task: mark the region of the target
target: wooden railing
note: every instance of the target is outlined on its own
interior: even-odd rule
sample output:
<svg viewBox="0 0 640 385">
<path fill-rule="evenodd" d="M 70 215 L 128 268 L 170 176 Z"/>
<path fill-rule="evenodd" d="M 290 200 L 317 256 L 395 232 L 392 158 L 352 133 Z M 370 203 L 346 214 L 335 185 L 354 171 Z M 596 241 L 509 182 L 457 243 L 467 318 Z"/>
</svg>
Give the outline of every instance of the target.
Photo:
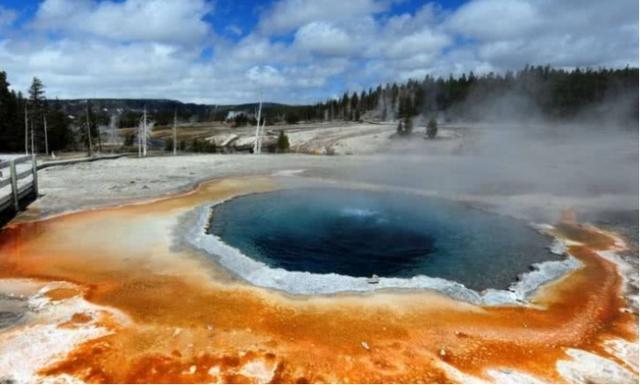
<svg viewBox="0 0 640 385">
<path fill-rule="evenodd" d="M 0 161 L 0 214 L 2 214 L 7 210 L 11 209 L 15 212 L 20 211 L 22 203 L 26 197 L 30 196 L 37 197 L 38 191 L 37 165 L 35 156 L 31 156 L 27 155 L 9 160 Z M 25 183 L 20 183 L 20 181 L 31 176 L 31 180 Z M 23 164 L 28 164 L 28 168 L 18 166 Z M 24 170 L 18 171 L 19 167 Z M 10 189 L 5 188 L 10 185 Z M 6 190 L 10 190 L 7 194 Z"/>
</svg>

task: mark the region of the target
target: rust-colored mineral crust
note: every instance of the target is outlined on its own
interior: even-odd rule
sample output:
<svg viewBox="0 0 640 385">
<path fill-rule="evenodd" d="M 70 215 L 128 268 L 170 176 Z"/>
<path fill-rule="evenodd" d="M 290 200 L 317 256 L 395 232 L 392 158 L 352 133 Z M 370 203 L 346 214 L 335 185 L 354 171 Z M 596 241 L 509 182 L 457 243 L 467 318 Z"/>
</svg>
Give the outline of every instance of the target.
<svg viewBox="0 0 640 385">
<path fill-rule="evenodd" d="M 533 306 L 480 307 L 457 301 L 433 292 L 350 294 L 322 297 L 294 297 L 240 283 L 213 264 L 188 249 L 171 250 L 172 232 L 179 216 L 199 204 L 228 198 L 235 195 L 275 188 L 269 178 L 247 177 L 208 182 L 189 194 L 134 205 L 75 213 L 38 221 L 14 224 L 0 232 L 0 277 L 70 281 L 84 290 L 63 289 L 47 293 L 51 300 L 63 300 L 77 294 L 96 304 L 120 310 L 132 320 L 125 325 L 106 315 L 98 321 L 113 333 L 81 344 L 62 359 L 41 368 L 40 375 L 69 374 L 88 382 L 455 382 L 462 379 L 456 373 L 492 381 L 485 370 L 505 368 L 531 375 L 546 381 L 563 381 L 556 369 L 558 359 L 568 359 L 564 349 L 571 347 L 593 352 L 626 367 L 625 363 L 603 349 L 602 342 L 613 337 L 636 341 L 637 316 L 620 310 L 625 306 L 621 293 L 622 279 L 613 263 L 599 256 L 597 252 L 614 248 L 614 239 L 596 229 L 565 222 L 557 226 L 558 236 L 575 241 L 568 251 L 584 263 L 582 268 L 540 289 L 532 300 Z M 78 314 L 61 328 L 79 327 L 89 320 L 85 314 Z"/>
</svg>

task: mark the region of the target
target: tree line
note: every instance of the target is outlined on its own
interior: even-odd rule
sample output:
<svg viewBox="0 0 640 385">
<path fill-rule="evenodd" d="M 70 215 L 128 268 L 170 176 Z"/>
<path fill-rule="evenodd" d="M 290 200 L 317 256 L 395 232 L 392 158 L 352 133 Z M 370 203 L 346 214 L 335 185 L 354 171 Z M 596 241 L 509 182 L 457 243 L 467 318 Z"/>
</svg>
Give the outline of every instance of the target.
<svg viewBox="0 0 640 385">
<path fill-rule="evenodd" d="M 518 72 L 508 71 L 503 74 L 490 73 L 476 76 L 473 72 L 458 77 L 436 78 L 428 75 L 422 80 L 409 80 L 401 84 L 393 83 L 378 86 L 359 93 L 344 93 L 341 98 L 329 100 L 303 110 L 311 119 L 359 121 L 364 117 L 370 119 L 392 120 L 422 115 L 442 114 L 445 119 L 482 120 L 487 112 L 475 107 L 473 103 L 486 106 L 485 101 L 503 99 L 525 99 L 528 107 L 533 107 L 546 118 L 561 120 L 574 118 L 586 109 L 619 97 L 625 97 L 623 102 L 631 108 L 615 111 L 624 113 L 623 120 L 637 124 L 638 110 L 638 68 L 606 69 L 555 69 L 548 66 L 527 66 Z"/>
<path fill-rule="evenodd" d="M 6 73 L 0 70 L 0 151 L 6 152 L 44 153 L 68 149 L 73 140 L 69 127 L 69 119 L 59 106 L 53 105 L 46 99 L 44 85 L 38 78 L 34 78 L 31 86 L 28 91 L 27 95 L 9 89 Z"/>
<path fill-rule="evenodd" d="M 600 69 L 556 69 L 549 66 L 527 66 L 519 71 L 508 71 L 502 74 L 489 73 L 480 75 L 470 73 L 446 78 L 427 76 L 421 80 L 411 79 L 402 83 L 390 83 L 358 92 L 345 92 L 342 97 L 310 105 L 291 106 L 279 104 L 264 105 L 263 116 L 267 125 L 282 123 L 294 124 L 300 121 L 318 121 L 405 120 L 420 115 L 431 118 L 483 121 L 489 113 L 508 114 L 517 108 L 515 101 L 524 101 L 520 107 L 528 114 L 534 110 L 546 118 L 559 120 L 576 118 L 584 111 L 599 105 L 606 105 L 598 110 L 604 115 L 614 115 L 615 120 L 636 127 L 638 123 L 638 68 Z M 200 121 L 223 120 L 231 109 L 250 110 L 256 105 L 228 106 L 206 106 L 166 100 L 138 100 L 108 99 L 92 101 L 86 100 L 47 100 L 44 83 L 35 77 L 26 95 L 11 89 L 5 72 L 0 71 L 0 152 L 32 152 L 40 153 L 76 149 L 87 149 L 90 143 L 99 150 L 102 145 L 98 127 L 109 124 L 111 113 L 103 112 L 105 102 L 119 110 L 118 127 L 133 127 L 138 125 L 140 117 L 139 107 L 152 103 L 154 120 L 159 125 L 169 124 L 176 112 L 181 121 Z M 507 100 L 506 107 L 490 112 L 487 101 Z M 255 124 L 249 117 L 239 115 L 236 125 Z"/>
</svg>

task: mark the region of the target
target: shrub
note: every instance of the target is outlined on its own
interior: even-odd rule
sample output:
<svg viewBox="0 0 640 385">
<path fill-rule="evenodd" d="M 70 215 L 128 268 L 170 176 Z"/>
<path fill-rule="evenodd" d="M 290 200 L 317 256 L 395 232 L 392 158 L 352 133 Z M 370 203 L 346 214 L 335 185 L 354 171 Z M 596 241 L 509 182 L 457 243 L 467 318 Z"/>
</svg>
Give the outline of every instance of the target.
<svg viewBox="0 0 640 385">
<path fill-rule="evenodd" d="M 191 151 L 193 152 L 206 153 L 215 153 L 217 149 L 215 143 L 211 143 L 205 140 L 195 139 L 192 142 L 191 147 Z"/>
</svg>

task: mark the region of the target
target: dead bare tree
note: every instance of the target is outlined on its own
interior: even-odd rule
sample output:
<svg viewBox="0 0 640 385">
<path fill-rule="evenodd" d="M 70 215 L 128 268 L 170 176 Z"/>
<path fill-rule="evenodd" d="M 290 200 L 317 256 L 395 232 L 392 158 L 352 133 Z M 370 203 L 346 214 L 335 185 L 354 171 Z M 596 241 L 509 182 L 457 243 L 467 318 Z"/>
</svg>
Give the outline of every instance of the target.
<svg viewBox="0 0 640 385">
<path fill-rule="evenodd" d="M 175 156 L 177 153 L 177 112 L 178 111 L 174 110 L 174 117 L 172 130 L 173 138 L 173 155 Z"/>
<path fill-rule="evenodd" d="M 147 141 L 148 135 L 147 118 L 147 114 L 146 105 L 143 112 L 143 136 L 142 140 L 143 140 L 142 146 L 143 150 L 143 156 L 146 157 L 147 155 Z"/>
<path fill-rule="evenodd" d="M 31 153 L 32 155 L 35 154 L 36 149 L 35 151 L 34 133 L 34 123 L 33 118 L 30 122 L 30 131 L 31 149 Z"/>
<path fill-rule="evenodd" d="M 258 147 L 258 153 L 261 153 L 263 140 L 264 136 L 264 130 L 266 123 L 266 119 L 263 119 L 263 122 L 261 126 L 259 134 Z M 260 125 L 259 121 L 258 124 L 259 125 Z"/>
<path fill-rule="evenodd" d="M 147 153 L 148 126 L 147 121 L 147 111 L 145 106 L 143 111 L 143 115 L 138 126 L 137 136 L 138 138 L 138 157 L 146 157 Z"/>
<path fill-rule="evenodd" d="M 253 151 L 255 155 L 260 153 L 260 128 L 261 124 L 260 124 L 262 108 L 262 94 L 260 97 L 258 112 L 257 115 L 257 120 L 255 138 Z"/>
<path fill-rule="evenodd" d="M 24 113 L 25 119 L 25 155 L 29 155 L 29 128 L 28 109 L 27 102 L 25 101 Z"/>
<path fill-rule="evenodd" d="M 46 155 L 49 155 L 48 139 L 47 124 L 46 114 L 47 113 L 43 114 L 43 127 L 44 131 L 45 147 L 45 151 Z"/>
<path fill-rule="evenodd" d="M 91 157 L 93 156 L 92 139 L 91 134 L 91 130 L 89 114 L 89 103 L 87 98 L 86 103 L 86 128 L 87 132 L 88 150 L 88 156 Z"/>
</svg>

